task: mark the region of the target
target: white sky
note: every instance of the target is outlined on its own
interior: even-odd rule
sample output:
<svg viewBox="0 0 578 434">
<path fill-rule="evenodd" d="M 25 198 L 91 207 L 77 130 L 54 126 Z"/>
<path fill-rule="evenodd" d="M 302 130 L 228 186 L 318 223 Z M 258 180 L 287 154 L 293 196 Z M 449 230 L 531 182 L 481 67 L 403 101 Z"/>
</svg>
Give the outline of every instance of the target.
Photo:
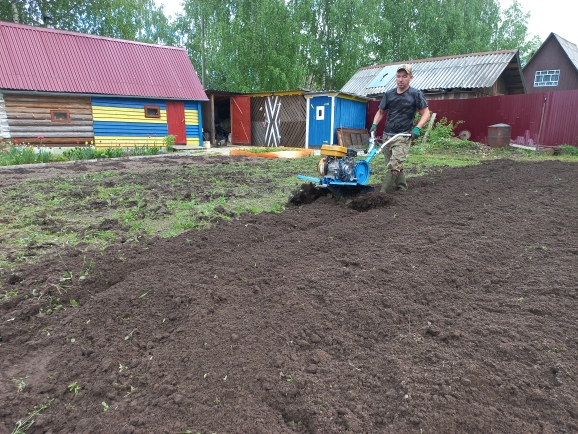
<svg viewBox="0 0 578 434">
<path fill-rule="evenodd" d="M 544 41 L 548 35 L 552 32 L 575 44 L 578 44 L 578 3 L 572 0 L 519 0 L 522 7 L 525 12 L 530 12 L 531 16 L 529 22 L 529 32 L 531 36 L 537 35 Z M 155 0 L 158 5 L 163 4 L 166 15 L 172 15 L 182 12 L 181 0 Z M 513 0 L 500 0 L 503 10 L 511 5 Z"/>
</svg>

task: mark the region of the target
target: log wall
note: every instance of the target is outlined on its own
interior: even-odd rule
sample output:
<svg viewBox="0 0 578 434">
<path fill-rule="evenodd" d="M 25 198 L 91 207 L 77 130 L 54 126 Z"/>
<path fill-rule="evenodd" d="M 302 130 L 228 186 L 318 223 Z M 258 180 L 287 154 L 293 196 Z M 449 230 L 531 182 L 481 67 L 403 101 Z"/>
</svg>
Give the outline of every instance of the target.
<svg viewBox="0 0 578 434">
<path fill-rule="evenodd" d="M 7 118 L 5 103 L 3 96 L 0 92 L 0 146 L 7 145 L 10 143 L 10 135 L 8 123 Z"/>
<path fill-rule="evenodd" d="M 10 136 L 20 144 L 52 146 L 75 146 L 89 144 L 94 140 L 93 120 L 90 97 L 38 95 L 20 94 L 4 94 L 5 109 Z M 70 114 L 70 122 L 55 122 L 51 120 L 51 110 L 67 110 Z M 40 135 L 44 139 L 39 139 Z"/>
</svg>

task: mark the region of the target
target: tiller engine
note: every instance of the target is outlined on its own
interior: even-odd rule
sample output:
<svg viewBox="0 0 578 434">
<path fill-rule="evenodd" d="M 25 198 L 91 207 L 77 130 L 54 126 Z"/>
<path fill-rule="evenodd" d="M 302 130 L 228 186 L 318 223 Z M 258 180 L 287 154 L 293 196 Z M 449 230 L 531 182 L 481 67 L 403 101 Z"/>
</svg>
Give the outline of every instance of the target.
<svg viewBox="0 0 578 434">
<path fill-rule="evenodd" d="M 335 196 L 342 196 L 348 193 L 353 194 L 373 191 L 374 187 L 367 185 L 370 177 L 370 162 L 375 156 L 382 152 L 384 146 L 396 137 L 402 135 L 410 135 L 408 134 L 399 134 L 392 137 L 386 142 L 382 144 L 382 140 L 374 136 L 374 132 L 372 132 L 367 148 L 364 152 L 368 156 L 363 160 L 357 160 L 359 151 L 355 149 L 336 145 L 322 145 L 320 153 L 322 157 L 318 164 L 318 172 L 323 178 L 318 178 L 297 174 L 298 178 L 310 181 L 318 184 L 317 187 L 323 187 L 328 188 Z"/>
</svg>

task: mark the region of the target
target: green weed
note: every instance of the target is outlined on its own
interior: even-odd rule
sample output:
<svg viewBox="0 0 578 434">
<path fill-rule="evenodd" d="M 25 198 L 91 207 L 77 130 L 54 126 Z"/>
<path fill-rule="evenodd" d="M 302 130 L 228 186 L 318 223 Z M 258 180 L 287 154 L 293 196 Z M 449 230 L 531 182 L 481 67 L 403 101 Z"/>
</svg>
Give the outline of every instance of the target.
<svg viewBox="0 0 578 434">
<path fill-rule="evenodd" d="M 4 301 L 9 299 L 10 298 L 18 295 L 18 291 L 12 290 L 10 291 L 5 291 L 4 295 L 0 297 L 0 301 Z"/>
<path fill-rule="evenodd" d="M 74 382 L 69 385 L 68 386 L 68 390 L 76 395 L 80 392 L 81 387 L 79 386 L 77 382 Z"/>
<path fill-rule="evenodd" d="M 25 431 L 29 429 L 33 425 L 35 421 L 34 419 L 38 416 L 45 410 L 49 407 L 53 399 L 52 399 L 46 403 L 41 404 L 34 406 L 33 410 L 28 412 L 28 415 L 23 419 L 17 420 L 15 427 L 12 432 L 12 434 L 25 434 Z"/>
<path fill-rule="evenodd" d="M 24 379 L 29 377 L 25 377 L 23 378 L 13 378 L 12 381 L 13 382 L 16 384 L 17 390 L 18 392 L 22 392 L 26 386 Z"/>
<path fill-rule="evenodd" d="M 163 142 L 167 151 L 169 152 L 173 152 L 174 151 L 174 147 L 176 136 L 174 135 L 167 135 L 163 140 Z"/>
</svg>

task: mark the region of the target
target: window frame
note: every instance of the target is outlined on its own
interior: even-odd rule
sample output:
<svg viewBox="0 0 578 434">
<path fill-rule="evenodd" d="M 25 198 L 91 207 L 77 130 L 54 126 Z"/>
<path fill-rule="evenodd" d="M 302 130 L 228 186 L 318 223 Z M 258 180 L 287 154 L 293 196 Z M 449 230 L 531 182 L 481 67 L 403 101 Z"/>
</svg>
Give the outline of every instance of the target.
<svg viewBox="0 0 578 434">
<path fill-rule="evenodd" d="M 157 118 L 155 119 L 161 118 L 161 111 L 160 106 L 152 105 L 146 105 L 145 104 L 144 109 L 145 118 Z M 156 109 L 158 114 L 156 115 L 149 115 L 148 112 L 149 109 Z"/>
<path fill-rule="evenodd" d="M 560 78 L 560 69 L 556 70 L 539 70 L 535 71 L 534 80 L 534 87 L 551 87 L 558 86 Z M 542 81 L 542 77 L 548 77 L 551 79 Z M 552 76 L 557 76 L 557 80 L 551 80 Z M 540 78 L 540 81 L 537 79 Z"/>
<path fill-rule="evenodd" d="M 71 122 L 70 115 L 70 111 L 68 110 L 64 110 L 52 109 L 54 110 L 50 110 L 51 122 L 64 123 L 69 123 Z M 66 119 L 58 119 L 54 116 L 58 113 L 62 113 L 66 114 Z"/>
</svg>

